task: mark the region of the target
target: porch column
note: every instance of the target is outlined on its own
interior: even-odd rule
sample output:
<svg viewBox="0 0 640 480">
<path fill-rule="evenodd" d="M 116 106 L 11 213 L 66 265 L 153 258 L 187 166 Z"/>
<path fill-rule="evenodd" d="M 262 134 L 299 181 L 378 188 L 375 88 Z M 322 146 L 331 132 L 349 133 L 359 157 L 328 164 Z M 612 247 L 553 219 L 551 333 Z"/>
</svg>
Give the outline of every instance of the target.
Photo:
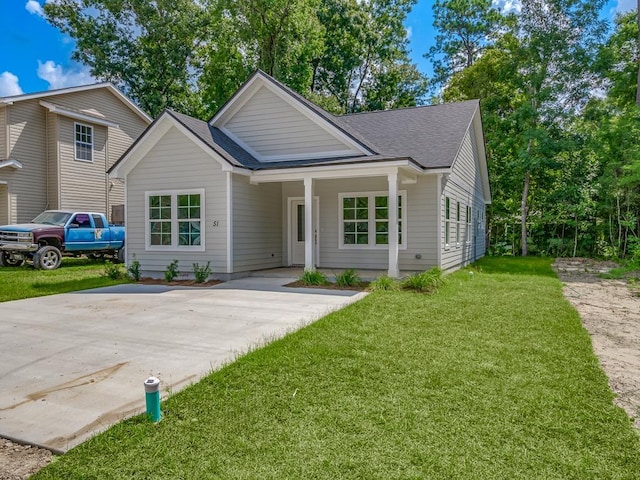
<svg viewBox="0 0 640 480">
<path fill-rule="evenodd" d="M 311 271 L 315 270 L 314 255 L 314 251 L 315 235 L 313 229 L 314 222 L 313 215 L 313 181 L 312 177 L 304 177 L 305 201 L 304 200 L 305 209 L 305 264 L 304 271 Z"/>
<path fill-rule="evenodd" d="M 398 177 L 397 170 L 388 174 L 388 227 L 389 259 L 388 276 L 392 278 L 396 278 L 400 276 L 399 272 L 398 257 L 398 185 L 397 186 Z M 406 208 L 405 204 L 402 208 Z"/>
</svg>

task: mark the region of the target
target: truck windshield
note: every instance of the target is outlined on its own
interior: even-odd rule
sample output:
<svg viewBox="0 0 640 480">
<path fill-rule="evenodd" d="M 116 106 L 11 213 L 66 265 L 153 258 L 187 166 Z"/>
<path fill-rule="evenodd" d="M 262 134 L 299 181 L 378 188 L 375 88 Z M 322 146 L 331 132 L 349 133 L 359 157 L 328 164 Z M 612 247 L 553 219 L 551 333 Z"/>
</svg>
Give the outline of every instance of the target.
<svg viewBox="0 0 640 480">
<path fill-rule="evenodd" d="M 60 226 L 64 226 L 72 214 L 69 213 L 52 211 L 45 211 L 32 220 L 32 223 L 41 224 L 55 225 Z"/>
</svg>

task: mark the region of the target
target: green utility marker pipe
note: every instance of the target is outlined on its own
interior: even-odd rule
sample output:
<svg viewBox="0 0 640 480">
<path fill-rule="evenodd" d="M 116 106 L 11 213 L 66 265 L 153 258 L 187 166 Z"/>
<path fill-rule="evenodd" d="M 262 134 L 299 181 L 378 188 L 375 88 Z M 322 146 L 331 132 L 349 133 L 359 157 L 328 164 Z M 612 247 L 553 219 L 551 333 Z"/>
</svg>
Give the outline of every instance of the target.
<svg viewBox="0 0 640 480">
<path fill-rule="evenodd" d="M 153 422 L 157 422 L 161 420 L 160 397 L 160 380 L 155 377 L 150 377 L 144 382 L 146 402 L 146 411 L 147 415 Z"/>
</svg>

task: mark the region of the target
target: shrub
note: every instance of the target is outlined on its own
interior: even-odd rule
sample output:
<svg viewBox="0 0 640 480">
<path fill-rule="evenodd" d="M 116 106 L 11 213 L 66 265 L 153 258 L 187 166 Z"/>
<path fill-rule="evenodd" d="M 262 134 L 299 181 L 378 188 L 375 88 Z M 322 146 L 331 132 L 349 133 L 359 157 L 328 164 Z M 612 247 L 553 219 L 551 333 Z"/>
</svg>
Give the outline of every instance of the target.
<svg viewBox="0 0 640 480">
<path fill-rule="evenodd" d="M 300 282 L 306 285 L 326 285 L 329 283 L 326 277 L 323 273 L 313 270 L 315 271 L 305 271 L 299 278 Z"/>
<path fill-rule="evenodd" d="M 207 279 L 211 273 L 210 262 L 207 262 L 206 266 L 201 266 L 197 263 L 193 263 L 193 270 L 196 283 L 204 283 Z"/>
<path fill-rule="evenodd" d="M 359 284 L 362 280 L 354 269 L 348 269 L 340 274 L 335 275 L 335 279 L 336 283 L 339 287 L 350 287 Z"/>
<path fill-rule="evenodd" d="M 127 267 L 127 271 L 132 279 L 136 282 L 140 281 L 141 271 L 141 265 L 139 261 L 135 258 L 135 254 L 134 253 L 132 263 Z"/>
<path fill-rule="evenodd" d="M 179 261 L 175 259 L 168 265 L 168 266 L 164 273 L 164 277 L 167 282 L 170 282 L 174 280 L 179 274 L 178 265 Z"/>
<path fill-rule="evenodd" d="M 429 293 L 434 291 L 444 283 L 442 276 L 442 272 L 437 266 L 427 271 L 416 273 L 408 277 L 401 282 L 402 289 L 413 290 L 424 293 Z"/>
<path fill-rule="evenodd" d="M 398 289 L 398 282 L 394 279 L 386 275 L 382 275 L 374 280 L 369 285 L 369 290 L 374 291 L 390 291 Z"/>
<path fill-rule="evenodd" d="M 104 276 L 108 277 L 109 279 L 116 280 L 123 278 L 124 274 L 121 269 L 120 265 L 110 262 L 106 262 L 104 268 Z"/>
</svg>

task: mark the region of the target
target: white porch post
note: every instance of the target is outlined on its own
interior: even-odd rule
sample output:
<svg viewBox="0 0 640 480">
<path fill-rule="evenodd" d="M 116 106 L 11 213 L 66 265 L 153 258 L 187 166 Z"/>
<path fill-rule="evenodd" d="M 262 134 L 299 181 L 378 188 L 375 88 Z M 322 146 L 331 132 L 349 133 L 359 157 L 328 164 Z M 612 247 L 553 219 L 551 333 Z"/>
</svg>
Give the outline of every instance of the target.
<svg viewBox="0 0 640 480">
<path fill-rule="evenodd" d="M 304 271 L 311 271 L 315 270 L 314 253 L 314 243 L 315 237 L 313 229 L 314 222 L 313 215 L 313 177 L 304 177 L 305 201 L 305 266 Z"/>
<path fill-rule="evenodd" d="M 388 207 L 389 235 L 388 239 L 389 245 L 389 261 L 388 276 L 394 278 L 399 277 L 398 252 L 398 187 L 397 183 L 398 179 L 398 174 L 396 170 L 388 174 Z M 402 207 L 406 210 L 406 204 Z"/>
</svg>

